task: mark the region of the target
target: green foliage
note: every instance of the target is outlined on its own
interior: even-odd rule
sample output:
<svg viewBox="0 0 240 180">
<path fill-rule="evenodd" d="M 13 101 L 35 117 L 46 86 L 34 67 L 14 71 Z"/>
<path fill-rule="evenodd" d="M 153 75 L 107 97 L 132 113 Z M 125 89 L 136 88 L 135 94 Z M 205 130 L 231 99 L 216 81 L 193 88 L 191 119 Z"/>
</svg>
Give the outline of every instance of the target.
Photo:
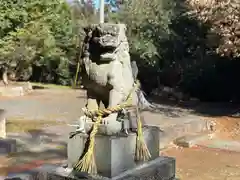
<svg viewBox="0 0 240 180">
<path fill-rule="evenodd" d="M 112 13 L 111 18 L 113 22 L 119 22 L 127 24 L 127 33 L 130 45 L 130 51 L 132 59 L 136 60 L 140 69 L 139 78 L 145 86 L 145 87 L 149 87 L 149 90 L 153 88 L 158 86 L 158 80 L 159 72 L 162 70 L 163 66 L 162 66 L 164 59 L 162 56 L 164 50 L 161 46 L 161 42 L 169 39 L 171 32 L 169 26 L 174 15 L 175 1 L 170 0 L 166 1 L 158 0 L 132 0 L 130 1 L 126 1 L 120 6 L 120 10 L 115 13 Z M 151 80 L 148 78 L 146 78 L 146 74 L 152 77 Z"/>
<path fill-rule="evenodd" d="M 239 60 L 240 44 L 239 36 L 240 28 L 239 0 L 220 1 L 216 0 L 205 0 L 201 1 L 191 0 L 182 1 L 168 0 L 108 0 L 105 10 L 107 22 L 125 23 L 127 27 L 127 33 L 129 40 L 131 58 L 137 61 L 140 71 L 139 78 L 148 92 L 162 84 L 173 87 L 180 87 L 185 91 L 203 99 L 221 99 L 228 100 L 236 97 L 240 99 L 238 94 L 240 88 L 235 85 L 239 75 L 238 67 L 239 61 L 228 61 L 232 60 Z M 93 8 L 92 1 L 76 0 L 70 5 L 64 0 L 5 0 L 0 2 L 0 68 L 6 67 L 15 74 L 18 80 L 29 80 L 69 85 L 72 81 L 80 55 L 82 42 L 84 37 L 83 27 L 89 24 L 98 22 L 98 11 Z M 119 9 L 114 13 L 111 6 Z M 227 86 L 232 88 L 222 88 Z"/>
<path fill-rule="evenodd" d="M 171 21 L 173 14 L 174 3 L 169 0 L 168 2 L 156 0 L 149 1 L 147 0 L 132 0 L 124 3 L 124 4 L 120 10 L 117 14 L 113 14 L 112 19 L 119 22 L 127 24 L 128 31 L 128 35 L 130 43 L 131 53 L 134 54 L 140 54 L 140 58 L 145 60 L 152 66 L 156 66 L 161 55 L 158 45 L 163 39 L 167 39 L 169 35 L 169 25 Z"/>
<path fill-rule="evenodd" d="M 125 1 L 120 7 L 120 11 L 111 14 L 111 20 L 117 22 L 126 23 L 128 28 L 128 35 L 130 43 L 130 50 L 132 59 L 136 60 L 140 68 L 140 72 L 139 77 L 148 93 L 154 88 L 158 87 L 160 83 L 175 88 L 180 88 L 184 91 L 205 100 L 225 100 L 240 99 L 238 94 L 239 88 L 236 82 L 239 76 L 239 72 L 236 67 L 239 63 L 231 60 L 239 60 L 239 27 L 240 18 L 239 9 L 239 1 L 235 0 L 224 1 L 210 0 L 198 1 L 194 0 L 178 1 L 166 0 L 133 0 Z M 222 67 L 228 67 L 229 69 L 225 69 Z"/>
<path fill-rule="evenodd" d="M 71 11 L 70 9 L 64 0 L 17 0 L 13 1 L 8 0 L 0 2 L 0 35 L 1 39 L 0 44 L 0 51 L 1 55 L 0 60 L 2 64 L 6 65 L 20 77 L 27 70 L 31 69 L 31 67 L 38 67 L 49 75 L 46 77 L 41 77 L 45 80 L 65 84 L 69 83 L 69 77 L 68 67 L 69 61 L 73 58 L 75 53 L 74 39 L 75 35 L 73 32 L 73 26 L 71 18 Z M 31 75 L 31 70 L 29 73 L 22 79 L 29 79 Z"/>
<path fill-rule="evenodd" d="M 192 0 L 188 0 L 187 3 L 192 10 L 189 14 L 189 16 L 196 17 L 200 22 L 209 24 L 211 27 L 208 38 L 211 42 L 208 43 L 212 45 L 216 44 L 215 45 L 215 49 L 216 53 L 222 56 L 236 58 L 240 57 L 240 0 L 234 0 L 222 1 L 214 0 L 203 3 Z"/>
<path fill-rule="evenodd" d="M 81 1 L 77 0 L 73 2 L 71 6 L 72 12 L 73 32 L 75 34 L 75 38 L 74 40 L 76 53 L 74 54 L 75 58 L 72 59 L 70 68 L 71 72 L 71 77 L 73 77 L 72 81 L 72 85 L 74 83 L 73 80 L 75 81 L 75 77 L 77 69 L 77 62 L 79 61 L 81 54 L 80 55 L 81 51 L 82 44 L 85 34 L 83 28 L 92 23 L 97 23 L 98 21 L 98 16 L 97 12 L 92 3 L 92 1 L 88 1 L 82 0 Z M 79 84 L 79 81 L 80 77 L 77 78 Z M 80 76 L 82 75 L 80 74 L 77 75 Z"/>
</svg>

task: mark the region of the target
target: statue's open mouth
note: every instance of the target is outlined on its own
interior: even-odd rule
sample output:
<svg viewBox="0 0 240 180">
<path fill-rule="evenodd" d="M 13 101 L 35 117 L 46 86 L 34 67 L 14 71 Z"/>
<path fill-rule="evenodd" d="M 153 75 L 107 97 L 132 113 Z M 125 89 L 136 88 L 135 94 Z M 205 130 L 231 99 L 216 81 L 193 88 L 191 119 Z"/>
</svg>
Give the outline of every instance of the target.
<svg viewBox="0 0 240 180">
<path fill-rule="evenodd" d="M 90 49 L 89 49 L 92 55 L 93 53 L 96 56 L 100 57 L 100 56 L 105 54 L 114 53 L 114 52 L 116 49 L 116 45 L 113 37 L 110 43 L 109 41 L 107 42 L 103 40 L 105 39 L 95 38 L 94 39 L 90 41 Z"/>
<path fill-rule="evenodd" d="M 104 46 L 106 47 L 100 47 L 100 54 L 113 53 L 114 52 L 116 48 L 111 46 L 106 46 L 108 47 Z"/>
</svg>

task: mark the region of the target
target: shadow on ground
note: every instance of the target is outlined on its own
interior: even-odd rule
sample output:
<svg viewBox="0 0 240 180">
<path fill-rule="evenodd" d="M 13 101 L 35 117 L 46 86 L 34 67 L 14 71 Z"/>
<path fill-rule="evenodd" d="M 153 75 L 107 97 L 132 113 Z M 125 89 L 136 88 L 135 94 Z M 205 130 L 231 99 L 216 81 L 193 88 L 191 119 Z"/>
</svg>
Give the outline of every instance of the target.
<svg viewBox="0 0 240 180">
<path fill-rule="evenodd" d="M 36 90 L 43 89 L 50 89 L 47 87 L 37 85 L 33 85 L 32 87 L 34 91 L 35 90 L 38 89 Z"/>
<path fill-rule="evenodd" d="M 239 106 L 238 104 L 230 103 L 225 103 L 217 102 L 219 103 L 207 102 L 201 102 L 195 99 L 191 100 L 192 99 L 185 101 L 176 101 L 175 99 L 158 96 L 154 95 L 155 96 L 150 96 L 145 98 L 147 99 L 156 106 L 156 107 L 157 108 L 144 110 L 144 111 L 148 111 L 156 114 L 160 114 L 165 116 L 167 117 L 171 117 L 175 118 L 183 116 L 185 114 L 192 114 L 209 117 L 227 116 L 234 117 L 240 117 L 240 111 Z M 77 98 L 82 99 L 86 99 L 86 95 L 84 93 L 83 95 L 77 96 Z"/>
<path fill-rule="evenodd" d="M 13 154 L 12 153 L 9 157 L 14 159 L 14 165 L 19 164 L 26 163 L 35 160 L 41 160 L 62 159 L 66 159 L 67 157 L 67 143 L 65 139 L 60 135 L 46 132 L 43 130 L 38 129 L 36 130 L 32 130 L 22 135 L 12 135 L 9 137 L 17 139 L 17 152 Z"/>
<path fill-rule="evenodd" d="M 154 103 L 154 104 L 156 107 L 157 108 L 150 109 L 146 109 L 142 110 L 142 112 L 146 112 L 146 111 L 157 114 L 163 115 L 167 117 L 176 118 L 183 116 L 187 114 L 187 110 L 179 108 L 174 106 L 159 104 Z"/>
<path fill-rule="evenodd" d="M 169 113 L 174 115 L 175 114 L 179 115 L 180 114 L 187 111 L 193 114 L 209 117 L 227 116 L 232 117 L 240 117 L 240 111 L 239 106 L 238 104 L 230 103 L 223 103 L 217 102 L 219 103 L 209 102 L 202 102 L 194 100 L 184 101 L 178 101 L 155 96 L 149 98 L 150 101 L 160 107 L 151 111 L 151 112 L 156 113 Z"/>
<path fill-rule="evenodd" d="M 86 95 L 79 95 L 81 96 L 77 96 L 77 98 L 82 99 L 86 99 Z"/>
</svg>

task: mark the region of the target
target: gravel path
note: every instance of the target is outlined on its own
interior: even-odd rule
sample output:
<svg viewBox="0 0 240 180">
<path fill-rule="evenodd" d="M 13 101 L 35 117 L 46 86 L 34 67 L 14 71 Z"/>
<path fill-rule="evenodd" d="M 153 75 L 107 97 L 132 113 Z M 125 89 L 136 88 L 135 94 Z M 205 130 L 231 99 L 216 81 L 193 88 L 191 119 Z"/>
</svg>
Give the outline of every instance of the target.
<svg viewBox="0 0 240 180">
<path fill-rule="evenodd" d="M 7 112 L 7 119 L 22 120 L 45 120 L 68 121 L 73 121 L 83 114 L 82 113 L 81 108 L 86 104 L 86 96 L 85 92 L 81 90 L 61 89 L 44 89 L 40 90 L 35 90 L 32 94 L 21 97 L 8 98 L 0 97 L 0 109 L 5 109 Z M 20 133 L 8 133 L 8 137 L 17 140 L 17 144 L 18 152 L 11 159 L 9 166 L 15 165 L 19 165 L 36 160 L 43 160 L 66 159 L 66 150 L 68 134 L 76 128 L 62 125 L 59 126 L 51 126 L 43 129 L 19 134 Z M 160 126 L 163 129 L 179 124 L 187 123 L 193 121 L 200 121 L 198 116 L 190 116 L 188 111 L 179 108 L 168 106 L 159 105 L 158 109 L 151 112 L 149 111 L 143 112 L 144 118 L 147 123 Z"/>
<path fill-rule="evenodd" d="M 81 108 L 85 106 L 86 100 L 86 95 L 85 91 L 81 90 L 61 89 L 43 89 L 41 90 L 35 90 L 32 94 L 21 97 L 13 97 L 9 98 L 5 97 L 0 97 L 0 109 L 5 109 L 7 112 L 7 117 L 12 119 L 41 120 L 53 120 L 68 121 L 75 120 L 82 115 Z M 189 111 L 178 108 L 164 105 L 157 105 L 160 107 L 156 110 L 151 112 L 143 112 L 145 119 L 151 124 L 157 123 L 164 124 L 167 117 L 169 121 L 174 120 L 180 121 L 178 120 L 184 117 L 184 118 L 189 115 Z M 164 120 L 162 123 L 159 121 Z"/>
<path fill-rule="evenodd" d="M 11 119 L 42 120 L 70 121 L 75 120 L 82 115 L 81 108 L 85 106 L 86 100 L 85 92 L 81 90 L 61 89 L 44 89 L 42 90 L 35 90 L 32 94 L 21 97 L 8 98 L 0 97 L 0 109 L 5 109 L 7 112 L 7 118 Z M 73 127 L 55 126 L 44 129 L 47 132 L 37 131 L 35 133 L 17 134 L 9 134 L 11 138 L 17 139 L 23 149 L 16 156 L 12 158 L 12 162 L 9 164 L 21 164 L 38 159 L 66 159 L 66 148 L 67 136 Z M 186 152 L 186 153 L 174 150 L 171 150 L 164 155 L 167 155 L 177 157 L 178 176 L 184 179 L 196 179 L 201 176 L 205 179 L 213 172 L 209 169 L 216 164 L 214 164 L 206 167 L 199 170 L 199 173 L 194 171 L 194 169 L 198 169 L 208 162 L 214 162 L 214 159 L 220 159 L 218 155 L 210 152 L 197 152 L 190 150 L 195 152 Z M 151 112 L 149 111 L 143 112 L 144 118 L 147 123 L 157 125 L 164 129 L 179 124 L 183 124 L 192 121 L 199 121 L 200 117 L 192 114 L 188 110 L 166 105 L 158 105 L 158 109 Z M 230 179 L 239 179 L 239 171 L 230 171 L 226 175 L 224 168 L 229 165 L 231 161 L 239 158 L 239 154 L 235 156 L 225 155 L 226 162 L 217 161 L 216 163 L 222 165 L 213 169 L 215 177 L 210 179 L 223 179 L 227 177 Z M 192 161 L 197 163 L 200 158 L 201 160 L 201 165 L 192 164 Z M 236 163 L 232 166 L 239 168 L 239 163 Z M 210 157 L 215 157 L 209 161 L 209 153 L 210 153 Z M 233 176 L 228 174 L 232 172 L 236 174 Z M 189 155 L 193 158 L 188 158 Z M 193 169 L 190 167 L 194 166 Z M 223 174 L 220 176 L 216 175 Z"/>
<path fill-rule="evenodd" d="M 49 119 L 50 120 L 57 120 L 66 121 L 75 119 L 81 115 L 81 109 L 85 103 L 84 96 L 84 92 L 79 90 L 67 90 L 48 89 L 44 90 L 36 90 L 30 95 L 19 97 L 6 98 L 2 97 L 0 99 L 0 108 L 7 110 L 7 117 L 13 119 L 41 120 Z"/>
</svg>

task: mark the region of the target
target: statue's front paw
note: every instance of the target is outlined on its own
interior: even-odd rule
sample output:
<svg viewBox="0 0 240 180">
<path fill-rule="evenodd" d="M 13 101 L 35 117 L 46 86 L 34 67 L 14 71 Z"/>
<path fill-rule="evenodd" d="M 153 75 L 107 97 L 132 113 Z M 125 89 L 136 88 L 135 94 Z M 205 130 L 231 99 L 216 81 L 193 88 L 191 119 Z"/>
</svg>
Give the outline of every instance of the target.
<svg viewBox="0 0 240 180">
<path fill-rule="evenodd" d="M 86 122 L 90 119 L 84 115 L 85 116 L 81 116 L 78 121 L 79 126 L 77 127 L 76 132 L 80 132 L 85 133 L 86 132 L 85 127 Z"/>
<path fill-rule="evenodd" d="M 85 115 L 84 115 L 79 118 L 79 122 L 86 122 L 84 123 L 92 122 L 92 119 L 88 117 Z"/>
<path fill-rule="evenodd" d="M 113 118 L 108 116 L 104 118 L 103 118 L 101 123 L 105 125 L 109 124 L 110 121 L 114 119 Z"/>
<path fill-rule="evenodd" d="M 112 135 L 120 132 L 122 128 L 122 122 L 117 121 L 115 117 L 113 116 L 110 116 L 103 118 L 102 123 L 104 127 L 105 125 L 105 134 L 110 135 Z"/>
</svg>

